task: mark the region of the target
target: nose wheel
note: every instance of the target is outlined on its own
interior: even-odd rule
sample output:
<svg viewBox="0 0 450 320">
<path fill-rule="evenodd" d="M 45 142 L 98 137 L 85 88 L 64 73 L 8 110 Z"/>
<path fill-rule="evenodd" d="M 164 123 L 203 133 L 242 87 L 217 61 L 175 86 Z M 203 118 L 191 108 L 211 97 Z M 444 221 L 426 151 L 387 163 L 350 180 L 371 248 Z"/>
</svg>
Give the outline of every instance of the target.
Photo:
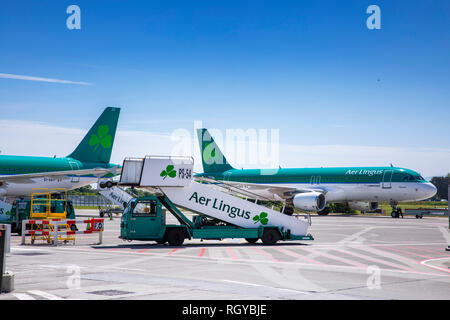
<svg viewBox="0 0 450 320">
<path fill-rule="evenodd" d="M 403 218 L 403 214 L 402 209 L 397 207 L 398 203 L 393 201 L 391 201 L 390 204 L 392 209 L 391 216 L 393 218 L 399 218 L 401 215 L 401 218 Z"/>
</svg>

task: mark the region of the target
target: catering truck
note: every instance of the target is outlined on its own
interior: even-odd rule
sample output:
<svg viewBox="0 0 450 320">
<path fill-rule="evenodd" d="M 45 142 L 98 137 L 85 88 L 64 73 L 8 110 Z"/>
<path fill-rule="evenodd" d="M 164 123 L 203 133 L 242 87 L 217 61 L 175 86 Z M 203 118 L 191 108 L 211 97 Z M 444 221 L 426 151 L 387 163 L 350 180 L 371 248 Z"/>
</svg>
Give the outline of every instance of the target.
<svg viewBox="0 0 450 320">
<path fill-rule="evenodd" d="M 220 190 L 224 185 L 193 180 L 193 159 L 180 157 L 160 157 L 148 156 L 144 158 L 125 158 L 119 185 L 143 188 L 151 192 L 153 196 L 134 198 L 130 200 L 122 215 L 120 237 L 124 240 L 132 240 L 155 241 L 160 244 L 168 243 L 173 246 L 181 246 L 185 239 L 206 239 L 243 238 L 252 244 L 260 239 L 265 245 L 274 245 L 277 241 L 298 240 L 313 240 L 312 236 L 306 232 L 311 222 L 309 216 L 289 216 L 256 203 L 248 201 L 231 193 Z M 179 224 L 167 224 L 166 219 L 167 211 L 175 217 Z M 187 210 L 194 214 L 192 219 L 188 218 L 180 209 Z"/>
</svg>

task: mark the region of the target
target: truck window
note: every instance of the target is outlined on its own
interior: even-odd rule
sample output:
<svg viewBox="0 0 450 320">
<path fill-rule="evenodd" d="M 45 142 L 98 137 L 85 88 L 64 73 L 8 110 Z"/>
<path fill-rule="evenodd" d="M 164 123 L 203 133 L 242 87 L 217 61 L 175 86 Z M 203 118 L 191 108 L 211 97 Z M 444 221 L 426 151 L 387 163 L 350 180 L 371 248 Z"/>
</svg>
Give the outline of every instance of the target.
<svg viewBox="0 0 450 320">
<path fill-rule="evenodd" d="M 144 200 L 137 202 L 132 214 L 133 217 L 153 217 L 157 215 L 157 202 L 154 200 Z"/>
</svg>

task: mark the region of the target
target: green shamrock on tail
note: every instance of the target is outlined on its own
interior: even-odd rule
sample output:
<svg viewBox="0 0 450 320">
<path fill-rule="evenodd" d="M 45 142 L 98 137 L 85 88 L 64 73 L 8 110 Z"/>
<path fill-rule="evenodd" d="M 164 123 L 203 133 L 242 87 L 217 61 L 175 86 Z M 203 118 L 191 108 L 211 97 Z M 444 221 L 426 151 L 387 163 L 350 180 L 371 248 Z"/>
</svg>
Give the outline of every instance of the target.
<svg viewBox="0 0 450 320">
<path fill-rule="evenodd" d="M 173 165 L 168 165 L 165 170 L 162 171 L 160 175 L 162 178 L 163 176 L 163 181 L 168 175 L 171 178 L 175 178 L 176 174 L 176 172 Z"/>
<path fill-rule="evenodd" d="M 261 212 L 259 216 L 257 215 L 253 217 L 254 222 L 255 220 L 255 225 L 258 221 L 259 222 L 264 225 L 267 225 L 268 221 L 269 221 L 267 217 L 269 215 L 265 212 Z"/>
<path fill-rule="evenodd" d="M 104 148 L 110 148 L 112 144 L 112 136 L 108 134 L 109 128 L 107 125 L 100 125 L 97 130 L 97 134 L 93 134 L 90 138 L 89 142 L 88 142 L 90 146 L 94 146 L 94 151 L 97 150 L 98 146 L 100 145 Z"/>
</svg>

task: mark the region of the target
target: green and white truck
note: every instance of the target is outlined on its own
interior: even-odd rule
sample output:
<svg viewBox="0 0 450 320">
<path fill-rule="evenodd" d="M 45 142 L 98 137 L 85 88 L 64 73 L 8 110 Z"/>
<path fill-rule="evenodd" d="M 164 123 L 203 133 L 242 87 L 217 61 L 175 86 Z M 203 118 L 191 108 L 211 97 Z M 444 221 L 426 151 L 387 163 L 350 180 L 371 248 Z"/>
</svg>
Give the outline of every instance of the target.
<svg viewBox="0 0 450 320">
<path fill-rule="evenodd" d="M 128 204 L 122 215 L 120 237 L 124 240 L 134 240 L 155 241 L 161 244 L 167 243 L 174 246 L 182 245 L 185 239 L 210 239 L 243 238 L 252 244 L 260 239 L 265 244 L 272 245 L 278 241 L 299 240 L 313 240 L 312 236 L 306 232 L 312 220 L 296 216 L 290 216 L 219 190 L 219 185 L 201 183 L 193 180 L 193 158 L 147 156 L 142 159 L 125 158 L 123 165 L 120 185 L 132 186 L 146 189 L 155 195 L 147 197 L 133 198 Z M 177 219 L 180 224 L 167 224 L 166 219 L 167 211 Z M 187 210 L 194 214 L 191 221 L 179 208 Z"/>
</svg>

